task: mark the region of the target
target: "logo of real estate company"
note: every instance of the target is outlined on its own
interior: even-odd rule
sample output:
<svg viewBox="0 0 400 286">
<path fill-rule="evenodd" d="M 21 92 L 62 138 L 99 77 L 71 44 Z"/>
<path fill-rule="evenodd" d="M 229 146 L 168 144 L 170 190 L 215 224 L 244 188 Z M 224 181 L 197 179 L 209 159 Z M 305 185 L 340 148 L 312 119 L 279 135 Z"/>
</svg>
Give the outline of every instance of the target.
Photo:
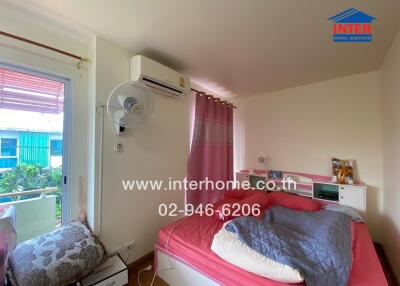
<svg viewBox="0 0 400 286">
<path fill-rule="evenodd" d="M 334 21 L 333 28 L 333 42 L 372 42 L 372 22 L 377 19 L 365 13 L 353 8 L 351 8 L 329 18 L 329 20 Z"/>
</svg>

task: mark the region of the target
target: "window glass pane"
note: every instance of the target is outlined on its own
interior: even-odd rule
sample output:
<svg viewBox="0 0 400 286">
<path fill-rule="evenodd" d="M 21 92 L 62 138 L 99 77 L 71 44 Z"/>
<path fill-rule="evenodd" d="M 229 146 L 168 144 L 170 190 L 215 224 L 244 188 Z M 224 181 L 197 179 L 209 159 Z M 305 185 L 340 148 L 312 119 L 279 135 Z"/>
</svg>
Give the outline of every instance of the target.
<svg viewBox="0 0 400 286">
<path fill-rule="evenodd" d="M 50 143 L 50 155 L 53 156 L 62 156 L 63 152 L 63 141 L 61 140 L 51 140 Z"/>
<path fill-rule="evenodd" d="M 0 158 L 0 169 L 2 169 L 15 168 L 17 164 L 17 158 Z"/>
<path fill-rule="evenodd" d="M 48 114 L 58 114 L 63 112 L 64 96 L 64 83 L 40 77 L 3 68 L 0 68 L 0 108 L 17 110 L 38 112 Z"/>
<path fill-rule="evenodd" d="M 17 154 L 17 139 L 13 138 L 2 138 L 1 141 L 1 156 L 6 156 L 15 157 Z"/>
<path fill-rule="evenodd" d="M 63 150 L 64 120 L 64 109 L 65 89 L 70 90 L 70 81 L 51 75 L 16 67 L 9 67 L 2 63 L 0 67 L 0 190 L 1 196 L 0 203 L 9 202 L 16 205 L 18 214 L 18 221 L 16 225 L 17 243 L 36 237 L 44 232 L 50 232 L 61 225 L 63 209 L 69 209 L 69 201 L 62 199 L 62 193 L 64 192 L 63 177 L 65 169 L 63 169 Z M 41 194 L 29 194 L 28 191 L 45 189 L 54 188 L 51 193 Z M 16 191 L 26 192 L 27 193 L 15 196 Z M 68 221 L 67 217 L 62 220 Z"/>
</svg>

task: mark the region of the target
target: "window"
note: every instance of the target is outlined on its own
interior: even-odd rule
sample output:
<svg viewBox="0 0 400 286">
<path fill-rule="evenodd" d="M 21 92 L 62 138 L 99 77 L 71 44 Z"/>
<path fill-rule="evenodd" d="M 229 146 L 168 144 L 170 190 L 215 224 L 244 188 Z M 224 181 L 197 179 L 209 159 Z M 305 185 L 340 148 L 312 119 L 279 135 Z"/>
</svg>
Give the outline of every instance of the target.
<svg viewBox="0 0 400 286">
<path fill-rule="evenodd" d="M 18 140 L 15 138 L 4 138 L 4 137 L 0 139 L 0 169 L 6 169 L 13 168 L 17 165 L 18 161 L 17 154 L 17 148 Z"/>
<path fill-rule="evenodd" d="M 63 141 L 61 140 L 50 140 L 50 156 L 62 156 L 63 154 Z"/>
<path fill-rule="evenodd" d="M 69 106 L 71 95 L 71 83 L 69 79 L 4 63 L 0 61 L 0 176 L 1 192 L 7 194 L 1 197 L 0 201 L 8 198 L 18 203 L 20 207 L 29 207 L 29 212 L 18 212 L 18 220 L 17 229 L 19 242 L 32 238 L 56 228 L 62 223 L 70 221 L 69 215 L 70 203 L 68 188 L 70 183 L 63 179 L 68 177 L 68 160 L 65 156 L 68 152 L 68 142 L 63 142 L 63 138 L 69 138 Z M 26 191 L 40 190 L 50 188 L 54 188 L 51 196 L 43 196 L 38 194 L 18 196 L 13 194 L 17 188 Z M 17 178 L 18 188 L 13 184 L 3 184 L 5 178 Z M 12 176 L 3 176 L 6 172 Z"/>
<path fill-rule="evenodd" d="M 17 157 L 17 139 L 15 138 L 1 138 L 1 157 Z"/>
</svg>

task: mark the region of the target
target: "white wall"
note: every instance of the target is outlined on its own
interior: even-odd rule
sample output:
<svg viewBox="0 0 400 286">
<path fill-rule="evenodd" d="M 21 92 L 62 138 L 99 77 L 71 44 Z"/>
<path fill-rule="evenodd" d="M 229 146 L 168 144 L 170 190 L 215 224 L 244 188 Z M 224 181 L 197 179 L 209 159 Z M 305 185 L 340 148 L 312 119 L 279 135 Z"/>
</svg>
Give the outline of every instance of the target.
<svg viewBox="0 0 400 286">
<path fill-rule="evenodd" d="M 10 62 L 69 78 L 72 82 L 71 135 L 70 196 L 70 219 L 78 218 L 81 200 L 87 201 L 88 221 L 100 235 L 108 250 L 112 251 L 132 240 L 136 240 L 136 248 L 124 257 L 132 261 L 152 250 L 161 226 L 176 218 L 163 218 L 158 215 L 158 204 L 173 202 L 182 205 L 184 200 L 184 192 L 126 192 L 122 190 L 121 180 L 126 179 L 181 179 L 185 177 L 190 137 L 194 96 L 177 99 L 157 95 L 154 114 L 145 125 L 135 130 L 129 130 L 126 136 L 118 137 L 114 134 L 110 120 L 104 114 L 104 146 L 103 193 L 101 205 L 100 200 L 99 162 L 100 154 L 99 144 L 100 140 L 100 115 L 96 111 L 96 104 L 105 104 L 110 91 L 118 84 L 129 80 L 129 58 L 135 54 L 108 41 L 85 34 L 77 37 L 75 31 L 56 25 L 54 21 L 38 15 L 27 15 L 12 7 L 1 7 L 0 12 L 0 26 L 2 30 L 12 33 L 90 58 L 92 63 L 79 71 L 76 67 L 76 61 L 39 48 L 2 37 L 0 44 L 0 58 Z M 124 145 L 124 153 L 114 153 L 114 146 L 118 141 Z"/>
<path fill-rule="evenodd" d="M 80 181 L 86 186 L 88 171 L 88 111 L 88 72 L 86 68 L 79 70 L 76 67 L 77 61 L 44 49 L 3 37 L 0 37 L 0 60 L 63 77 L 70 79 L 72 87 L 71 110 L 71 121 L 70 125 L 71 131 L 70 138 L 64 138 L 70 141 L 69 191 L 70 199 L 70 209 L 69 211 L 70 219 L 76 219 L 79 214 L 79 201 Z M 85 35 L 80 35 L 76 32 L 38 18 L 34 15 L 19 12 L 11 7 L 1 7 L 0 12 L 0 30 L 15 34 L 24 37 L 62 49 L 66 50 L 84 57 L 88 56 L 89 48 L 87 42 L 90 38 Z"/>
<path fill-rule="evenodd" d="M 129 80 L 129 58 L 135 54 L 112 43 L 81 32 L 78 28 L 70 29 L 56 24 L 54 20 L 38 15 L 28 15 L 14 7 L 4 6 L 0 9 L 0 26 L 2 30 L 59 48 L 91 59 L 91 64 L 80 70 L 76 69 L 76 61 L 43 49 L 1 37 L 0 48 L 0 58 L 10 62 L 69 78 L 72 82 L 71 135 L 70 196 L 70 219 L 78 218 L 81 200 L 86 201 L 88 219 L 91 226 L 99 233 L 107 248 L 112 251 L 132 240 L 136 240 L 136 248 L 124 257 L 132 261 L 152 250 L 161 226 L 176 218 L 163 218 L 158 216 L 158 204 L 173 202 L 182 206 L 184 199 L 184 192 L 126 192 L 122 190 L 121 180 L 126 179 L 181 179 L 185 177 L 188 156 L 194 97 L 188 97 L 177 99 L 157 95 L 154 114 L 145 125 L 135 130 L 130 130 L 124 138 L 115 136 L 109 118 L 104 114 L 104 149 L 103 190 L 102 203 L 100 199 L 99 164 L 100 154 L 100 115 L 96 111 L 96 104 L 105 104 L 110 91 L 118 84 Z M 117 142 L 124 144 L 124 152 L 120 154 L 113 151 Z"/>
<path fill-rule="evenodd" d="M 383 142 L 384 150 L 383 154 L 384 188 L 383 206 L 384 220 L 384 244 L 385 250 L 396 273 L 400 281 L 400 208 L 400 189 L 398 179 L 400 172 L 400 30 L 381 68 L 381 83 L 383 95 Z"/>
<path fill-rule="evenodd" d="M 112 124 L 107 115 L 104 120 L 103 183 L 101 221 L 101 238 L 110 251 L 114 250 L 132 240 L 136 240 L 136 247 L 129 256 L 129 261 L 132 261 L 151 251 L 156 241 L 159 229 L 174 218 L 160 217 L 158 213 L 158 204 L 173 202 L 182 205 L 184 200 L 184 193 L 180 191 L 123 191 L 121 180 L 146 179 L 168 180 L 168 178 L 181 179 L 185 177 L 189 147 L 189 133 L 191 122 L 191 107 L 189 103 L 190 97 L 173 98 L 162 95 L 156 95 L 156 103 L 154 113 L 145 124 L 133 130 L 128 130 L 126 135 L 119 137 L 115 135 Z M 108 41 L 97 37 L 96 44 L 96 99 L 98 103 L 105 103 L 110 92 L 116 85 L 129 80 L 129 58 L 135 54 Z M 96 146 L 99 146 L 99 115 L 97 113 L 96 126 Z M 124 148 L 123 153 L 114 153 L 114 147 L 116 143 L 122 143 Z M 96 159 L 100 151 L 98 147 Z"/>
<path fill-rule="evenodd" d="M 236 156 L 243 163 L 236 168 L 249 167 L 262 168 L 257 162 L 257 156 L 269 156 L 272 169 L 331 175 L 330 158 L 354 159 L 357 163 L 356 174 L 360 179 L 368 184 L 367 205 L 367 214 L 368 224 L 375 239 L 380 241 L 380 216 L 382 189 L 382 145 L 381 108 L 379 78 L 379 72 L 370 72 L 362 74 L 320 82 L 256 96 L 239 98 L 235 102 L 238 107 L 237 112 L 235 136 L 238 147 Z"/>
</svg>

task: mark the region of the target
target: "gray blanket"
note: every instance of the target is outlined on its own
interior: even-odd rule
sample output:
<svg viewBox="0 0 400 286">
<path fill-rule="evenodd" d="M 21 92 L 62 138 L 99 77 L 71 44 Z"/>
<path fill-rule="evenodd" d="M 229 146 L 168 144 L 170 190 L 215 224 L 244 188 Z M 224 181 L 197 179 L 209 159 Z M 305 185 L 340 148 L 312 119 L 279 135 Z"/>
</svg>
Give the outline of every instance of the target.
<svg viewBox="0 0 400 286">
<path fill-rule="evenodd" d="M 327 211 L 307 212 L 291 210 L 283 207 L 274 207 L 265 212 L 263 218 L 241 217 L 233 220 L 225 226 L 226 230 L 235 234 L 237 238 L 254 250 L 275 261 L 292 267 L 300 271 L 308 286 L 346 286 L 348 281 L 352 262 L 351 237 L 351 217 L 342 213 Z"/>
</svg>

